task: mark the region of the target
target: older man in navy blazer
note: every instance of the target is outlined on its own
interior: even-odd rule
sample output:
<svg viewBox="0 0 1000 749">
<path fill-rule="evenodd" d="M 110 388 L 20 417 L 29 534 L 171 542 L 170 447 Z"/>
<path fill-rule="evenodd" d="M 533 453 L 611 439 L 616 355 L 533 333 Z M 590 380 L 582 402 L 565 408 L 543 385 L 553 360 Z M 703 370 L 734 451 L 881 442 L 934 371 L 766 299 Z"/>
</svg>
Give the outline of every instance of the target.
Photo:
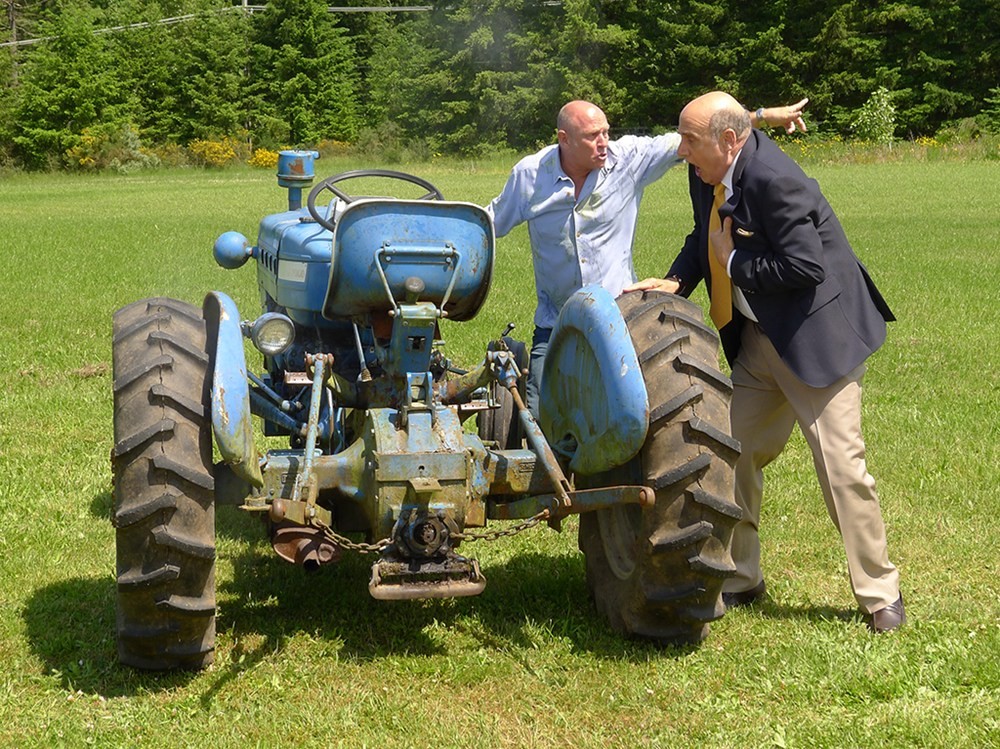
<svg viewBox="0 0 1000 749">
<path fill-rule="evenodd" d="M 751 130 L 748 113 L 728 94 L 713 91 L 690 102 L 680 114 L 681 155 L 688 163 L 695 225 L 665 279 L 646 279 L 625 290 L 658 289 L 688 295 L 702 278 L 710 288 L 711 312 L 731 366 L 734 390 L 731 411 L 732 432 L 744 449 L 736 465 L 736 499 L 745 512 L 734 533 L 732 550 L 737 572 L 723 590 L 727 607 L 751 604 L 765 592 L 758 529 L 763 488 L 763 468 L 781 453 L 797 421 L 810 447 L 829 514 L 842 536 L 854 595 L 876 633 L 892 631 L 905 621 L 898 571 L 888 559 L 886 535 L 874 481 L 867 469 L 861 427 L 861 385 L 867 357 L 883 343 L 892 313 L 849 244 L 838 219 L 816 184 L 762 132 Z"/>
</svg>

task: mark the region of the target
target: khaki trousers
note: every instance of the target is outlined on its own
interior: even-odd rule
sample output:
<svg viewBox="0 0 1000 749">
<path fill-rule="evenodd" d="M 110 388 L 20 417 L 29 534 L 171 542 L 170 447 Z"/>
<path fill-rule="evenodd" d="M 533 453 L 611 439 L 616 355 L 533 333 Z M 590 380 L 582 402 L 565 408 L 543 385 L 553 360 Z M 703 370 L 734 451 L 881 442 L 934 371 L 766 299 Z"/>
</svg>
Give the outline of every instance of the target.
<svg viewBox="0 0 1000 749">
<path fill-rule="evenodd" d="M 736 500 L 745 514 L 734 530 L 732 550 L 738 575 L 726 581 L 725 590 L 746 591 L 761 582 L 759 526 L 764 468 L 781 453 L 797 421 L 809 446 L 828 512 L 843 540 L 853 592 L 862 609 L 871 614 L 899 599 L 899 572 L 888 560 L 886 534 L 874 482 L 865 465 L 865 446 L 861 431 L 861 383 L 865 368 L 864 364 L 827 388 L 813 388 L 803 384 L 781 360 L 773 346 L 758 325 L 748 322 L 744 327 L 740 348 L 732 373 L 734 391 L 731 409 L 732 435 L 742 443 L 742 453 L 736 464 Z"/>
</svg>

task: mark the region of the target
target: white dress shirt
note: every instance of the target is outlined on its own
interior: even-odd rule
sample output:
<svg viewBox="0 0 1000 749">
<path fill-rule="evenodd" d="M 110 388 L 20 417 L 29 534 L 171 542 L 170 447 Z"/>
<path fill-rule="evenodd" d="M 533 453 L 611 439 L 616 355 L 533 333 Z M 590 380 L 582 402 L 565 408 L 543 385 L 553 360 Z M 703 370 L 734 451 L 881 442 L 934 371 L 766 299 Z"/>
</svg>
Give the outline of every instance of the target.
<svg viewBox="0 0 1000 749">
<path fill-rule="evenodd" d="M 486 209 L 493 217 L 497 236 L 502 237 L 522 222 L 527 221 L 533 261 L 537 301 L 534 323 L 539 328 L 553 328 L 560 309 L 572 293 L 589 284 L 600 284 L 616 298 L 625 286 L 636 280 L 633 262 L 633 246 L 639 207 L 645 187 L 663 175 L 667 169 L 680 161 L 677 154 L 681 136 L 672 133 L 654 137 L 624 136 L 609 143 L 606 166 L 589 174 L 576 200 L 574 183 L 561 167 L 558 145 L 549 146 L 516 163 L 502 192 Z"/>
</svg>

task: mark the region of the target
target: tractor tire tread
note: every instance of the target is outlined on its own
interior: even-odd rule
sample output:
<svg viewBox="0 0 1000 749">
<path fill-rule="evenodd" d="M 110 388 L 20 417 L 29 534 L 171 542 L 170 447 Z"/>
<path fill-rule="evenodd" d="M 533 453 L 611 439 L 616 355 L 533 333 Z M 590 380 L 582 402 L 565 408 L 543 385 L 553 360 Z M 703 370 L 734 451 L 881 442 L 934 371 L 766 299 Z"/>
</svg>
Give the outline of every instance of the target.
<svg viewBox="0 0 1000 749">
<path fill-rule="evenodd" d="M 722 582 L 735 573 L 730 550 L 732 531 L 741 514 L 736 504 L 723 498 L 733 495 L 733 467 L 740 445 L 729 434 L 728 409 L 732 391 L 731 381 L 718 369 L 719 341 L 697 305 L 672 293 L 627 293 L 617 299 L 639 359 L 649 398 L 650 423 L 644 445 L 632 462 L 606 475 L 583 478 L 589 487 L 641 482 L 655 491 L 655 505 L 644 508 L 620 506 L 580 516 L 580 546 L 586 557 L 587 581 L 595 604 L 614 629 L 631 636 L 668 644 L 692 644 L 706 638 L 710 624 L 725 613 L 721 600 Z"/>
<path fill-rule="evenodd" d="M 126 507 L 119 508 L 113 515 L 113 523 L 116 528 L 121 528 L 144 521 L 155 513 L 165 510 L 173 511 L 177 509 L 178 499 L 176 495 L 169 493 L 164 493 L 159 496 L 131 504 Z"/>
<path fill-rule="evenodd" d="M 180 574 L 180 568 L 175 565 L 165 564 L 153 570 L 145 573 L 140 572 L 130 573 L 120 576 L 117 581 L 118 588 L 121 590 L 150 587 L 166 581 L 176 580 Z"/>
<path fill-rule="evenodd" d="M 129 304 L 115 312 L 113 325 L 114 443 L 111 453 L 114 488 L 113 523 L 116 529 L 117 620 L 119 660 L 125 665 L 152 670 L 203 668 L 212 662 L 215 642 L 215 585 L 214 488 L 210 410 L 211 388 L 211 354 L 207 326 L 199 308 L 178 300 L 155 298 Z"/>
</svg>

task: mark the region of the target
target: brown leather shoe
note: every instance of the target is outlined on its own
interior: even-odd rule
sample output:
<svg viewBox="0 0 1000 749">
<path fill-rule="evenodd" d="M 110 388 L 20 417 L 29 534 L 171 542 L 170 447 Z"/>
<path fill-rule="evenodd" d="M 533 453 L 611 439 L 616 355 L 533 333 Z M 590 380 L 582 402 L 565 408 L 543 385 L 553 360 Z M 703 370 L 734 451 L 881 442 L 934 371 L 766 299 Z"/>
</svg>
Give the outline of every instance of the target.
<svg viewBox="0 0 1000 749">
<path fill-rule="evenodd" d="M 764 595 L 766 588 L 766 583 L 762 580 L 759 584 L 749 590 L 741 591 L 723 592 L 722 597 L 724 606 L 728 609 L 736 607 L 751 605 Z"/>
<path fill-rule="evenodd" d="M 871 619 L 868 624 L 869 628 L 876 634 L 880 634 L 890 632 L 898 628 L 906 622 L 906 618 L 902 596 L 901 596 L 892 604 L 871 614 Z"/>
</svg>

